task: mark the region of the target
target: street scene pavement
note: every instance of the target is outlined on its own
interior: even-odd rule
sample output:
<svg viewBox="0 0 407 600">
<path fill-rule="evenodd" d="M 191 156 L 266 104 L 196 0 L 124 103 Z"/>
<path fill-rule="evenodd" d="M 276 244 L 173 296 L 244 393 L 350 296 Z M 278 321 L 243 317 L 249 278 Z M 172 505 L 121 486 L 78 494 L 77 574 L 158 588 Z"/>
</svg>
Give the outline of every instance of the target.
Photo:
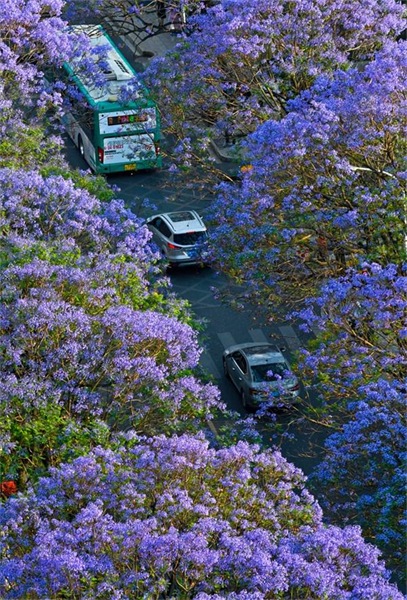
<svg viewBox="0 0 407 600">
<path fill-rule="evenodd" d="M 238 310 L 220 299 L 225 294 L 239 300 L 244 290 L 213 269 L 190 266 L 169 270 L 169 275 L 174 292 L 190 302 L 193 313 L 204 326 L 201 338 L 203 350 L 200 361 L 203 375 L 216 384 L 228 409 L 247 416 L 236 389 L 223 373 L 222 364 L 222 353 L 227 346 L 250 341 L 271 343 L 283 348 L 286 356 L 291 361 L 294 354 L 310 337 L 292 323 L 284 322 L 269 322 L 259 307 L 251 306 L 246 301 L 236 302 L 240 305 Z M 204 219 L 211 202 L 211 192 L 199 183 L 186 187 L 164 168 L 160 171 L 110 175 L 108 182 L 118 188 L 117 197 L 124 199 L 128 207 L 140 217 L 146 218 L 155 213 L 188 209 L 196 210 Z M 286 456 L 307 474 L 318 461 L 315 448 L 323 443 L 319 436 L 315 440 L 311 431 L 300 431 L 289 413 L 279 415 L 280 422 L 287 425 L 289 435 L 271 438 L 266 426 L 264 433 L 266 444 L 280 444 Z M 136 45 L 135 35 L 119 36 L 115 40 L 126 57 L 139 71 L 145 69 L 151 60 L 173 48 L 177 42 L 178 36 L 165 32 Z M 231 164 L 231 152 L 221 139 L 211 147 L 220 166 Z M 73 165 L 84 169 L 88 168 L 71 141 L 67 140 L 69 158 Z M 302 388 L 302 394 L 312 401 L 312 390 Z M 300 444 L 291 442 L 290 432 L 300 437 Z"/>
<path fill-rule="evenodd" d="M 401 37 L 406 14 L 399 0 L 344 3 L 272 0 L 104 0 L 100 2 L 5 0 L 0 37 L 3 43 L 0 213 L 2 272 L 0 350 L 0 598 L 96 599 L 313 598 L 320 600 L 405 600 L 405 476 L 407 331 L 405 325 L 407 302 L 404 163 L 406 44 Z"/>
</svg>

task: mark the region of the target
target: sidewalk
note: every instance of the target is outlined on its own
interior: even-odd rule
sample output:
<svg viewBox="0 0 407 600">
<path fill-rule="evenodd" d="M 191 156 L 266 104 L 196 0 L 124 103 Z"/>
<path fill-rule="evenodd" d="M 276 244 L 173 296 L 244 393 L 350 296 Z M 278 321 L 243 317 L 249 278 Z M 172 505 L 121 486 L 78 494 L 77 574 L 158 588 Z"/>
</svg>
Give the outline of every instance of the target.
<svg viewBox="0 0 407 600">
<path fill-rule="evenodd" d="M 178 41 L 177 36 L 173 35 L 169 32 L 163 32 L 146 39 L 138 43 L 138 39 L 136 35 L 131 33 L 124 36 L 122 34 L 121 38 L 124 43 L 138 60 L 146 63 L 145 67 L 151 59 L 156 57 L 165 55 L 165 53 L 173 49 Z"/>
<path fill-rule="evenodd" d="M 229 143 L 227 143 L 225 137 L 220 137 L 210 141 L 210 145 L 216 156 L 221 162 L 234 163 L 238 162 L 236 158 L 236 145 Z"/>
<path fill-rule="evenodd" d="M 116 28 L 114 20 L 109 20 L 109 25 L 120 38 L 131 54 L 133 59 L 143 63 L 145 68 L 152 58 L 163 55 L 174 47 L 178 41 L 177 35 L 172 35 L 170 31 L 163 31 L 145 39 L 141 39 L 145 34 L 143 30 L 144 24 L 136 17 L 134 17 L 133 24 L 134 32 L 124 33 L 120 22 Z M 152 29 L 158 29 L 158 18 L 155 10 L 144 10 L 142 16 L 143 20 L 151 25 Z M 135 33 L 138 29 L 140 33 Z"/>
</svg>

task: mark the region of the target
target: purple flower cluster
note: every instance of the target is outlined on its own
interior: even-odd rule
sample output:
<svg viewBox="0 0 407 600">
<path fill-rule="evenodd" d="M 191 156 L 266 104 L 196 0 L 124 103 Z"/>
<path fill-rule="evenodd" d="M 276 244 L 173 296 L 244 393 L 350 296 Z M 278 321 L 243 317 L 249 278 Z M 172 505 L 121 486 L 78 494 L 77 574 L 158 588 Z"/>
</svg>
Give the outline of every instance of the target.
<svg viewBox="0 0 407 600">
<path fill-rule="evenodd" d="M 319 333 L 312 347 L 299 353 L 299 367 L 303 373 L 318 381 L 323 401 L 318 418 L 338 431 L 327 439 L 324 457 L 316 473 L 317 485 L 323 505 L 329 515 L 341 522 L 358 522 L 363 528 L 364 534 L 381 548 L 396 571 L 400 568 L 405 542 L 405 468 L 407 433 L 407 284 L 406 269 L 392 264 L 382 267 L 375 263 L 364 263 L 361 270 L 350 269 L 343 277 L 329 280 L 323 285 L 319 296 L 308 300 L 306 308 L 297 313 L 307 329 L 318 327 Z"/>
<path fill-rule="evenodd" d="M 242 442 L 228 449 L 212 450 L 203 437 L 177 437 L 130 438 L 114 451 L 97 448 L 90 454 L 51 471 L 26 497 L 13 497 L 0 508 L 0 592 L 4 599 L 27 596 L 61 598 L 68 596 L 102 598 L 178 597 L 199 599 L 293 597 L 372 600 L 401 600 L 402 595 L 389 583 L 376 549 L 363 541 L 357 527 L 342 529 L 323 525 L 319 507 L 305 489 L 303 476 L 277 452 L 266 451 Z"/>
<path fill-rule="evenodd" d="M 289 103 L 290 110 L 284 119 L 267 121 L 248 139 L 246 160 L 252 167 L 246 169 L 240 184 L 221 185 L 214 209 L 213 254 L 220 267 L 250 283 L 253 293 L 262 293 L 272 308 L 274 301 L 307 298 L 322 280 L 340 275 L 346 267 L 366 258 L 382 263 L 393 262 L 397 264 L 405 260 L 406 245 L 405 230 L 405 169 L 403 148 L 400 142 L 407 134 L 404 90 L 407 71 L 405 42 L 389 43 L 363 68 L 335 72 L 331 77 L 320 76 L 311 88 Z"/>
<path fill-rule="evenodd" d="M 31 107 L 33 98 L 32 91 L 40 92 L 43 87 L 43 67 L 54 65 L 61 65 L 71 54 L 71 44 L 66 28 L 66 24 L 61 15 L 63 4 L 63 0 L 37 0 L 33 2 L 27 2 L 20 0 L 4 0 L 1 5 L 0 12 L 0 68 L 6 96 L 15 99 L 20 95 Z M 36 101 L 41 102 L 37 95 Z"/>
<path fill-rule="evenodd" d="M 301 367 L 313 375 L 323 373 L 327 389 L 350 397 L 358 386 L 382 376 L 390 380 L 402 380 L 407 374 L 407 274 L 406 267 L 390 264 L 384 268 L 376 263 L 365 262 L 360 269 L 349 269 L 344 276 L 329 280 L 323 285 L 318 297 L 308 299 L 306 309 L 297 313 L 308 329 L 314 326 L 319 327 L 321 341 L 315 349 L 301 352 Z"/>
<path fill-rule="evenodd" d="M 296 0 L 288 4 L 280 0 L 235 0 L 231 2 L 217 2 L 205 12 L 189 18 L 189 35 L 164 57 L 153 62 L 146 74 L 149 88 L 155 90 L 161 106 L 165 124 L 179 142 L 173 159 L 179 163 L 186 152 L 188 165 L 195 155 L 202 157 L 209 138 L 223 136 L 232 139 L 251 132 L 268 120 L 286 115 L 288 101 L 310 87 L 318 76 L 328 74 L 355 61 L 370 59 L 375 51 L 388 39 L 394 39 L 404 28 L 402 6 L 393 0 L 360 2 L 336 0 Z M 196 140 L 193 151 L 187 152 L 192 140 Z"/>
<path fill-rule="evenodd" d="M 77 440 L 77 428 L 72 429 L 72 420 L 87 430 L 101 419 L 109 424 L 112 429 L 133 427 L 148 434 L 200 427 L 221 407 L 218 390 L 213 385 L 202 383 L 194 374 L 201 351 L 186 305 L 172 295 L 156 264 L 156 255 L 149 244 L 150 234 L 146 226 L 118 200 L 102 203 L 89 193 L 60 176 L 44 177 L 34 171 L 29 173 L 3 169 L 0 173 L 1 182 L 0 203 L 1 226 L 4 233 L 0 245 L 3 264 L 0 298 L 0 441 L 7 449 L 2 465 L 2 470 L 27 478 L 29 448 L 13 456 L 15 447 L 37 444 L 38 439 L 44 439 L 43 450 L 37 456 L 33 476 L 46 465 L 58 462 L 59 445 L 54 436 L 66 440 L 67 427 Z M 42 420 L 46 412 L 50 415 L 45 434 Z"/>
<path fill-rule="evenodd" d="M 405 530 L 407 522 L 405 498 L 406 478 L 405 470 L 407 441 L 407 380 L 401 382 L 379 379 L 377 383 L 366 385 L 358 391 L 358 401 L 350 402 L 348 406 L 350 417 L 340 430 L 327 439 L 324 458 L 315 473 L 316 480 L 326 516 L 340 523 L 357 521 L 362 527 L 365 537 L 372 539 L 389 557 L 388 564 L 397 571 L 404 563 Z"/>
</svg>

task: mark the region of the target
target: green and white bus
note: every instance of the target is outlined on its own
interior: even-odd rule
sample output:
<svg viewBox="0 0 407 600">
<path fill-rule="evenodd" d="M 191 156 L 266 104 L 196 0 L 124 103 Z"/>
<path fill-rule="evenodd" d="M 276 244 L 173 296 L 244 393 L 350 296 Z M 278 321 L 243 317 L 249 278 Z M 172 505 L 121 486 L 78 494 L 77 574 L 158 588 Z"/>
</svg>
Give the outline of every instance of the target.
<svg viewBox="0 0 407 600">
<path fill-rule="evenodd" d="M 71 27 L 77 33 L 85 33 L 89 40 L 91 48 L 103 53 L 104 72 L 107 83 L 99 87 L 81 72 L 74 63 L 63 65 L 70 81 L 78 90 L 82 99 L 72 100 L 70 110 L 64 114 L 62 121 L 70 137 L 78 148 L 84 159 L 95 173 L 106 174 L 143 169 L 154 169 L 162 166 L 162 158 L 160 154 L 160 119 L 156 103 L 150 99 L 148 91 L 142 86 L 132 96 L 131 101 L 124 103 L 120 101 L 120 92 L 137 78 L 137 74 L 100 25 L 76 25 Z"/>
</svg>

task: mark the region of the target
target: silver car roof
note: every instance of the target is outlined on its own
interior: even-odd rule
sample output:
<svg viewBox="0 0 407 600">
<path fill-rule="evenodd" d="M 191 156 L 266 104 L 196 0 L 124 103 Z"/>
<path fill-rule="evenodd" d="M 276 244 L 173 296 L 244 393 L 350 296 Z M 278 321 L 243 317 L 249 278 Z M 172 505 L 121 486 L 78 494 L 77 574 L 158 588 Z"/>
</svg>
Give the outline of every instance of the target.
<svg viewBox="0 0 407 600">
<path fill-rule="evenodd" d="M 184 232 L 188 232 L 189 230 L 196 231 L 204 231 L 207 229 L 198 215 L 190 211 L 181 211 L 183 212 L 165 213 L 163 216 L 169 221 L 174 232 L 180 233 Z"/>
</svg>

